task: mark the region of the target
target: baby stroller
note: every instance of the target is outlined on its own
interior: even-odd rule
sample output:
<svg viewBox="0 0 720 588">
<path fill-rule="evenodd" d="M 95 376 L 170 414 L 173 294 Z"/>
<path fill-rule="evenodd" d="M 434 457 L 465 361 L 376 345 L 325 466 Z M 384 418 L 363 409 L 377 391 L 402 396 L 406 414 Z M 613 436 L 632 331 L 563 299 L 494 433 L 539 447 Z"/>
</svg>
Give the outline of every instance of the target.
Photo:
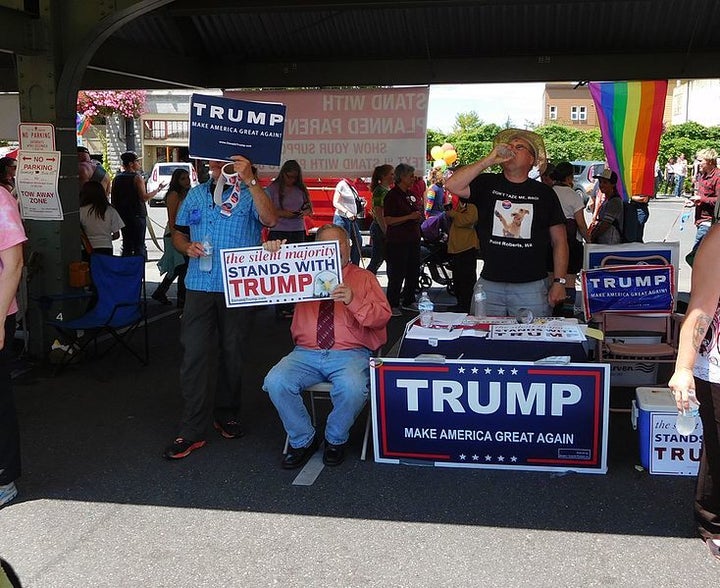
<svg viewBox="0 0 720 588">
<path fill-rule="evenodd" d="M 427 218 L 421 225 L 421 237 L 420 271 L 418 283 L 419 292 L 431 288 L 433 281 L 445 287 L 449 294 L 454 295 L 454 289 L 450 259 L 447 249 L 447 243 L 451 219 L 444 214 Z"/>
</svg>

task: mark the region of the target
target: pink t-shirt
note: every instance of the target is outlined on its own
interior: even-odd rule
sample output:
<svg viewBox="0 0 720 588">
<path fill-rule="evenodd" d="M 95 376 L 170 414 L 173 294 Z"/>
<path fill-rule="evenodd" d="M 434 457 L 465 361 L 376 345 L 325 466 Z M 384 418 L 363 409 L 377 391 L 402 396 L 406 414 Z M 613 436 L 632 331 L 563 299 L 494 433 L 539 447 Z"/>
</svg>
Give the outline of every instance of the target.
<svg viewBox="0 0 720 588">
<path fill-rule="evenodd" d="M 4 251 L 13 247 L 27 240 L 21 220 L 17 202 L 10 193 L 10 192 L 0 185 L 0 251 Z M 16 300 L 13 298 L 8 311 L 8 315 L 14 314 L 18 309 Z M 2 260 L 0 263 L 0 280 L 2 280 L 3 268 Z"/>
</svg>

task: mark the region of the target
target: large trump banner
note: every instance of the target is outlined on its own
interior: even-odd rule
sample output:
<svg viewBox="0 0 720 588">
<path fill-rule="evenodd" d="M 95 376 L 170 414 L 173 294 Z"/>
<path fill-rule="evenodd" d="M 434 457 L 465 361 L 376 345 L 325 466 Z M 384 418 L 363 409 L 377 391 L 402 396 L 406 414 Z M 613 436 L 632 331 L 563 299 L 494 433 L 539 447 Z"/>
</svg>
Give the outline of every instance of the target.
<svg viewBox="0 0 720 588">
<path fill-rule="evenodd" d="M 263 101 L 285 104 L 287 111 L 281 160 L 295 159 L 301 167 L 304 177 L 369 177 L 377 165 L 406 163 L 414 166 L 419 176 L 424 173 L 427 147 L 426 134 L 429 87 L 382 88 L 342 90 L 337 89 L 282 91 L 225 91 L 224 96 L 249 101 Z M 261 175 L 277 176 L 277 168 L 260 166 Z"/>
<path fill-rule="evenodd" d="M 383 358 L 374 360 L 371 372 L 371 391 L 375 454 L 375 461 L 389 463 L 429 463 L 435 466 L 603 473 L 607 472 L 607 445 L 609 402 L 609 366 L 602 364 L 578 364 L 554 366 L 522 362 L 490 362 L 471 360 L 450 360 L 440 363 Z"/>
</svg>

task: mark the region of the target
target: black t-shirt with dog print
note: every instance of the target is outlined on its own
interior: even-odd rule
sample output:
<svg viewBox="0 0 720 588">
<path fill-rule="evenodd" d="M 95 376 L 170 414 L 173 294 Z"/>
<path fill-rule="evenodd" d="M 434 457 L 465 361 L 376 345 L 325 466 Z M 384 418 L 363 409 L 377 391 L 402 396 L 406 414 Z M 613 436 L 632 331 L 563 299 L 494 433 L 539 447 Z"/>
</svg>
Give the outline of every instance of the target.
<svg viewBox="0 0 720 588">
<path fill-rule="evenodd" d="M 484 264 L 481 274 L 484 279 L 497 282 L 524 283 L 546 278 L 546 257 L 550 241 L 549 227 L 558 224 L 565 225 L 565 216 L 558 198 L 553 189 L 543 183 L 529 179 L 519 184 L 508 181 L 503 174 L 484 173 L 478 176 L 470 184 L 470 201 L 478 208 L 478 222 L 476 226 L 484 259 Z"/>
</svg>

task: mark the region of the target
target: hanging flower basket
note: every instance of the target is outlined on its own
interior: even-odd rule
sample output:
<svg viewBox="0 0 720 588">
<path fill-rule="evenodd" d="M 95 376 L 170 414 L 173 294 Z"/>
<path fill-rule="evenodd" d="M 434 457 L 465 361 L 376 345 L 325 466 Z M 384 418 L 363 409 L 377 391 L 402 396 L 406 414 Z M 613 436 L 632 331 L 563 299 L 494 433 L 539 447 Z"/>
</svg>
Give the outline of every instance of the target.
<svg viewBox="0 0 720 588">
<path fill-rule="evenodd" d="M 146 91 L 126 90 L 128 91 L 79 91 L 78 96 L 78 112 L 90 118 L 93 124 L 103 124 L 106 118 L 114 114 L 118 114 L 127 118 L 139 118 L 144 112 L 144 107 L 146 99 Z"/>
</svg>

